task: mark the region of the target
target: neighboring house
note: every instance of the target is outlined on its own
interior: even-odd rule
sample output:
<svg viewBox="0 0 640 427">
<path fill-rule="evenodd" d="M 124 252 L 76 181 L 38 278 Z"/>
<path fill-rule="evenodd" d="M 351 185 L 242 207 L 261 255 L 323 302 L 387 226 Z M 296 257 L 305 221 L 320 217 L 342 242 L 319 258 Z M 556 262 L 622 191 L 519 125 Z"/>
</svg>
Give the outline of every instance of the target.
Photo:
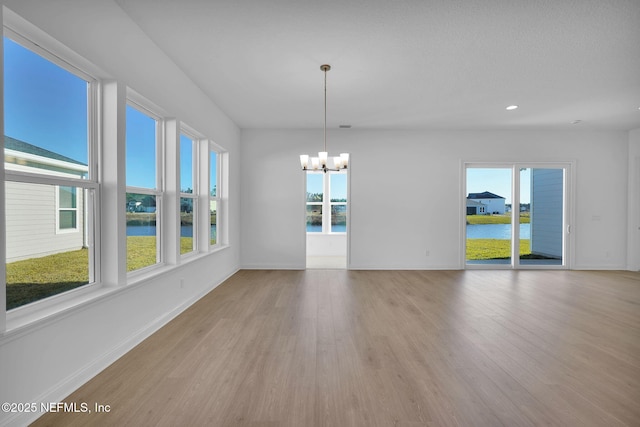
<svg viewBox="0 0 640 427">
<path fill-rule="evenodd" d="M 562 169 L 539 169 L 533 168 L 531 176 L 531 197 L 530 212 L 531 234 L 531 250 L 532 254 L 558 259 L 562 259 L 563 219 L 563 202 L 564 178 Z"/>
<path fill-rule="evenodd" d="M 87 232 L 84 220 L 86 216 L 83 192 L 74 187 L 17 182 L 6 180 L 6 232 L 7 262 L 10 262 L 79 249 L 87 246 Z M 87 177 L 88 166 L 75 160 L 25 142 L 5 136 L 5 171 L 16 171 L 61 177 L 76 178 Z"/>
<path fill-rule="evenodd" d="M 488 214 L 487 209 L 487 205 L 484 204 L 480 202 L 467 198 L 466 205 L 467 216 L 468 215 L 484 215 Z"/>
<path fill-rule="evenodd" d="M 486 205 L 486 214 L 505 214 L 506 211 L 505 206 L 505 198 L 487 191 L 480 193 L 469 193 L 467 200 L 471 200 Z"/>
</svg>

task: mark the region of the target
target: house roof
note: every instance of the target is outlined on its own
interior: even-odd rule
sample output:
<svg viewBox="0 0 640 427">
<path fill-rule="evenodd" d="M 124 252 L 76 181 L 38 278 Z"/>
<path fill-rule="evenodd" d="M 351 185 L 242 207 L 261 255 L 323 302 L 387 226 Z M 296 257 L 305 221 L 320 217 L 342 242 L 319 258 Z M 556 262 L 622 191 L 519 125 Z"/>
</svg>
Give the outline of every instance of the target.
<svg viewBox="0 0 640 427">
<path fill-rule="evenodd" d="M 466 205 L 467 207 L 478 206 L 476 207 L 486 206 L 486 205 L 480 202 L 473 200 L 467 199 Z"/>
<path fill-rule="evenodd" d="M 5 149 L 8 149 L 28 154 L 36 155 L 42 157 L 66 162 L 79 165 L 86 166 L 86 164 L 54 152 L 45 149 L 11 137 L 5 135 Z"/>
<path fill-rule="evenodd" d="M 506 199 L 503 197 L 487 191 L 480 193 L 469 193 L 468 197 L 466 198 L 471 199 Z"/>
</svg>

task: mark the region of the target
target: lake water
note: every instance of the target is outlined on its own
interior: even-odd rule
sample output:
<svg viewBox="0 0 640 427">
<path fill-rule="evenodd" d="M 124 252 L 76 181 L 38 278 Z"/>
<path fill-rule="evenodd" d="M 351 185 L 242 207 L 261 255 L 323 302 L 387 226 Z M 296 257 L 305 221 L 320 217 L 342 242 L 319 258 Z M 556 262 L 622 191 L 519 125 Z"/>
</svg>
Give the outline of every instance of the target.
<svg viewBox="0 0 640 427">
<path fill-rule="evenodd" d="M 498 239 L 511 240 L 511 224 L 467 224 L 467 239 Z M 520 224 L 520 239 L 530 239 L 530 224 Z"/>
<path fill-rule="evenodd" d="M 156 236 L 156 225 L 137 225 L 135 226 L 127 226 L 127 236 Z M 181 228 L 181 237 L 193 237 L 193 225 L 182 225 Z M 211 236 L 209 237 L 216 238 L 216 225 L 211 225 Z"/>
<path fill-rule="evenodd" d="M 509 240 L 511 237 L 511 224 L 467 224 L 467 238 L 472 239 L 502 239 Z M 156 235 L 156 226 L 150 226 L 141 225 L 139 226 L 127 226 L 127 236 L 152 236 Z M 530 224 L 520 224 L 520 239 L 530 239 Z M 181 237 L 193 237 L 193 226 L 186 226 L 181 226 Z M 346 225 L 332 225 L 332 232 L 346 232 Z M 322 232 L 322 226 L 317 226 L 307 225 L 307 232 Z M 212 225 L 211 232 L 214 239 L 216 234 L 216 226 Z"/>
<path fill-rule="evenodd" d="M 313 225 L 307 224 L 306 229 L 307 232 L 320 233 L 322 232 L 322 225 Z M 346 225 L 341 225 L 337 224 L 331 226 L 331 232 L 346 232 Z"/>
</svg>

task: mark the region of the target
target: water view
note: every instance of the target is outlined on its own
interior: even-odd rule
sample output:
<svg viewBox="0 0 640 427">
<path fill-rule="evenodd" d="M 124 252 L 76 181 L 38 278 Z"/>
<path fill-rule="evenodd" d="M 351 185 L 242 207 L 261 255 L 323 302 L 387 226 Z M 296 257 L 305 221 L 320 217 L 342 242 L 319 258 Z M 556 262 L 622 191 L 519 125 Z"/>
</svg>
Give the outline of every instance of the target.
<svg viewBox="0 0 640 427">
<path fill-rule="evenodd" d="M 156 236 L 156 225 L 127 225 L 127 236 Z M 193 225 L 181 225 L 181 237 L 193 237 Z M 210 234 L 210 238 L 215 239 L 217 234 L 216 225 L 212 223 Z"/>
<path fill-rule="evenodd" d="M 468 239 L 490 239 L 511 240 L 511 224 L 467 224 L 466 229 Z M 530 223 L 520 224 L 520 239 L 530 239 Z"/>
</svg>

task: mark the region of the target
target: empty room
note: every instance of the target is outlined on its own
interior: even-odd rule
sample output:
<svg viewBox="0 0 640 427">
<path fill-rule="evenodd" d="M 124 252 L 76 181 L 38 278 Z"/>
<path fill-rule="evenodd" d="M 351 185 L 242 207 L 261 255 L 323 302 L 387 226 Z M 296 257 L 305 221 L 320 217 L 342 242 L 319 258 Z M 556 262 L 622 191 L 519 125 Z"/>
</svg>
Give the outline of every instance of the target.
<svg viewBox="0 0 640 427">
<path fill-rule="evenodd" d="M 0 426 L 640 426 L 640 29 L 640 2 L 633 0 L 434 1 L 152 0 L 0 0 L 2 25 L 2 80 L 0 222 Z"/>
</svg>

